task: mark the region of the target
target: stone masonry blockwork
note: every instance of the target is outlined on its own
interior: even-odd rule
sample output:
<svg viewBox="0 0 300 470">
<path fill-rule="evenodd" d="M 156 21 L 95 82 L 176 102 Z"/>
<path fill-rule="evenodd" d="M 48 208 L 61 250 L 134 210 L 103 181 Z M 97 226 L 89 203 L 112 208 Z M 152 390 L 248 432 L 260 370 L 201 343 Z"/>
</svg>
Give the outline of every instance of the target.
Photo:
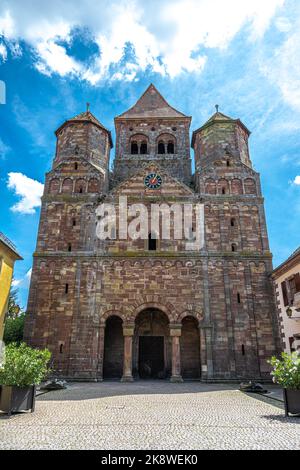
<svg viewBox="0 0 300 470">
<path fill-rule="evenodd" d="M 219 112 L 193 134 L 192 145 L 195 155 L 195 174 L 191 169 L 190 144 L 189 134 L 191 118 L 172 108 L 151 84 L 144 94 L 130 110 L 115 118 L 116 134 L 116 152 L 113 170 L 108 170 L 112 142 L 110 132 L 88 111 L 64 123 L 57 131 L 57 150 L 52 169 L 47 173 L 36 249 L 34 257 L 25 333 L 25 340 L 36 347 L 48 347 L 52 353 L 54 375 L 69 379 L 101 381 L 106 378 L 117 378 L 127 381 L 143 378 L 169 378 L 174 382 L 190 379 L 213 381 L 251 379 L 269 380 L 267 360 L 281 349 L 270 275 L 272 268 L 259 174 L 253 170 L 248 147 L 249 131 L 240 120 L 232 119 Z M 141 203 L 150 208 L 153 203 L 180 204 L 204 204 L 204 245 L 199 251 L 188 251 L 183 240 L 157 240 L 155 251 L 149 251 L 148 240 L 121 240 L 116 232 L 111 240 L 101 241 L 96 237 L 97 207 L 103 201 L 114 204 L 119 214 L 119 196 L 127 196 L 128 204 Z M 148 173 L 160 174 L 162 181 L 161 187 L 153 190 L 146 188 L 144 181 Z"/>
</svg>

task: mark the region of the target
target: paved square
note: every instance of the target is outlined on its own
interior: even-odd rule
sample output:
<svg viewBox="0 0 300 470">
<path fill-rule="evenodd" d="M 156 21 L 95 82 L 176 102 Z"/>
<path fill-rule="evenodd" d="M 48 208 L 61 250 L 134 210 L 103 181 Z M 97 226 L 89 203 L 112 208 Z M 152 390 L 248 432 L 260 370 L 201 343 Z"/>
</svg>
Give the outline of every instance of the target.
<svg viewBox="0 0 300 470">
<path fill-rule="evenodd" d="M 283 410 L 271 404 L 269 399 L 257 399 L 239 392 L 236 385 L 207 385 L 199 383 L 172 384 L 165 382 L 138 382 L 131 384 L 122 384 L 115 381 L 95 384 L 71 384 L 67 390 L 47 393 L 38 397 L 35 414 L 14 415 L 10 420 L 0 414 L 0 449 L 7 449 L 199 449 L 300 449 L 300 418 L 285 418 Z"/>
</svg>

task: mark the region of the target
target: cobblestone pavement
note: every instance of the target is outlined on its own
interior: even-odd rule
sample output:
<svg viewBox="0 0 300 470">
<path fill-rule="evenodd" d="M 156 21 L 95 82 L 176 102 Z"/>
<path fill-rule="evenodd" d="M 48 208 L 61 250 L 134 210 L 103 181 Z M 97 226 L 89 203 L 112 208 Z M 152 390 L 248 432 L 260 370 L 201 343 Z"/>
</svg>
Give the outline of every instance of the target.
<svg viewBox="0 0 300 470">
<path fill-rule="evenodd" d="M 66 390 L 47 393 L 38 397 L 35 413 L 15 415 L 10 419 L 0 414 L 0 449 L 194 449 L 300 449 L 300 418 L 285 418 L 281 404 L 273 405 L 269 399 L 263 398 L 258 399 L 238 391 L 234 385 L 209 385 L 197 383 L 172 384 L 165 382 L 138 382 L 131 384 L 107 382 L 95 384 L 73 384 Z"/>
</svg>

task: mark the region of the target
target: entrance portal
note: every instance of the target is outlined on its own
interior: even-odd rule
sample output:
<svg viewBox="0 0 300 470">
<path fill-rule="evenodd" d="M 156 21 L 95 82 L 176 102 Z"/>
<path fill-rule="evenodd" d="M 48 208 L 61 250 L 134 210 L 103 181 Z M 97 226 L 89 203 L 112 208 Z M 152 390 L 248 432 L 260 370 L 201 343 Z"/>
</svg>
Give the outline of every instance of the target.
<svg viewBox="0 0 300 470">
<path fill-rule="evenodd" d="M 114 316 L 109 317 L 106 323 L 105 333 L 104 350 L 104 356 L 103 375 L 105 379 L 120 379 L 122 376 L 123 368 L 124 346 L 123 331 L 122 326 L 122 322 L 121 318 Z"/>
<path fill-rule="evenodd" d="M 139 336 L 139 374 L 140 378 L 145 379 L 161 379 L 165 377 L 164 368 L 164 336 Z"/>
<path fill-rule="evenodd" d="M 194 318 L 188 316 L 183 319 L 182 324 L 181 349 L 181 365 L 182 377 L 185 379 L 200 379 L 200 350 L 199 329 L 197 323 Z"/>
<path fill-rule="evenodd" d="M 171 376 L 171 360 L 172 344 L 170 334 L 168 317 L 161 310 L 148 308 L 139 313 L 135 321 L 135 329 L 133 341 L 133 376 L 136 378 L 151 379 L 162 379 Z"/>
</svg>

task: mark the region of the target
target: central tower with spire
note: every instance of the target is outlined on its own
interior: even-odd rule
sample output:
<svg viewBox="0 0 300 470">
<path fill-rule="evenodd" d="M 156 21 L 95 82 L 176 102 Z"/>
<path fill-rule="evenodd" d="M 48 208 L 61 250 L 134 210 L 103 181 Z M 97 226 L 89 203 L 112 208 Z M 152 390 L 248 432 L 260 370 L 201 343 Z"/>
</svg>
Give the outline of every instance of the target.
<svg viewBox="0 0 300 470">
<path fill-rule="evenodd" d="M 116 152 L 112 185 L 117 184 L 132 175 L 143 165 L 153 161 L 172 176 L 189 185 L 192 181 L 189 136 L 191 118 L 178 111 L 169 105 L 152 83 L 132 108 L 115 118 L 116 136 Z"/>
</svg>

